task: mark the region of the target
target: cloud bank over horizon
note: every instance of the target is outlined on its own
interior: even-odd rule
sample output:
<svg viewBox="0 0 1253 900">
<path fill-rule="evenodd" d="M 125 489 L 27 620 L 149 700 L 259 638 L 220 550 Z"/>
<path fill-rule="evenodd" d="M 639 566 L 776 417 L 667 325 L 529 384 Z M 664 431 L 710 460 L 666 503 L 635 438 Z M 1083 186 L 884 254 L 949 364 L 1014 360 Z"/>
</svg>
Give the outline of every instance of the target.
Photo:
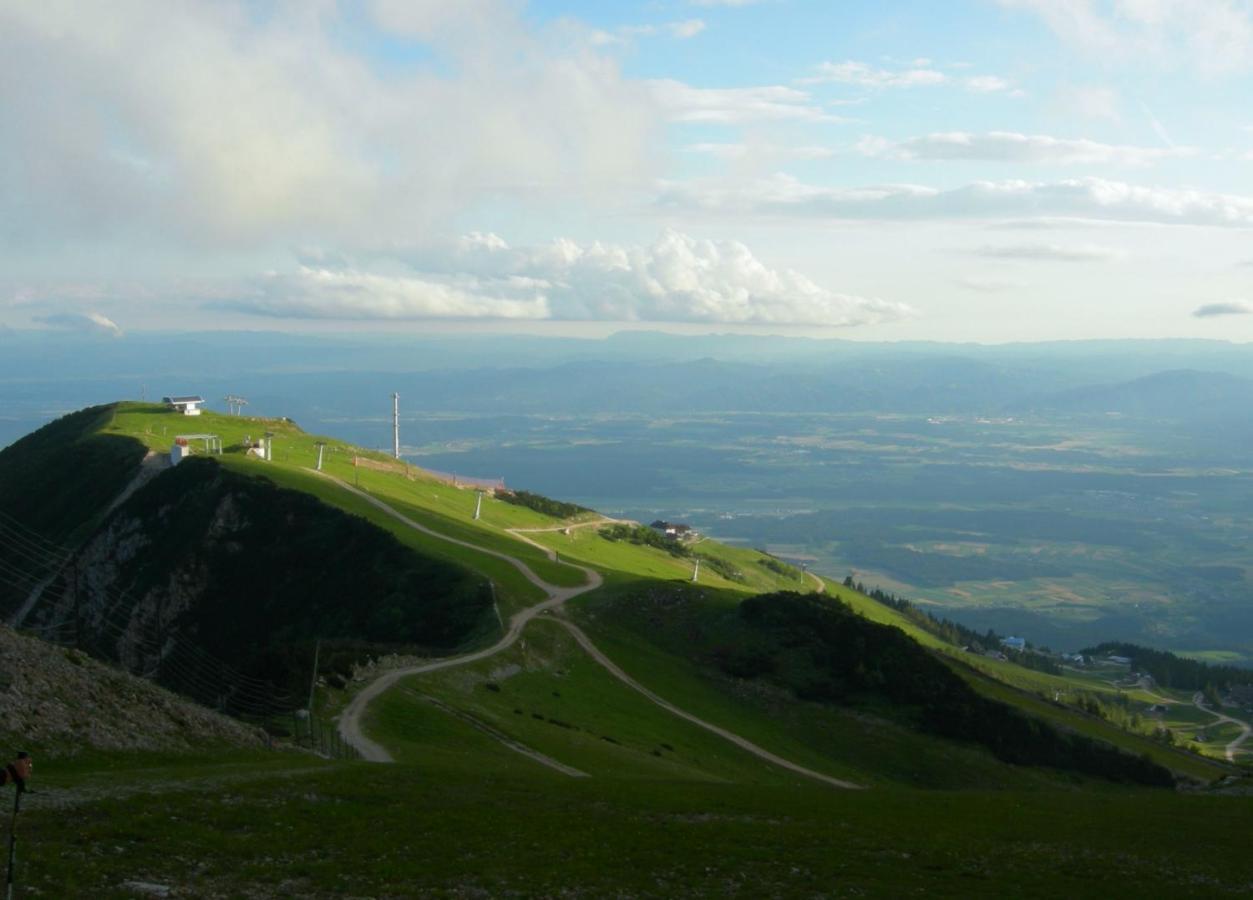
<svg viewBox="0 0 1253 900">
<path fill-rule="evenodd" d="M 915 313 L 907 304 L 832 292 L 793 270 L 768 268 L 742 242 L 701 240 L 668 230 L 649 245 L 582 244 L 565 238 L 534 247 L 514 248 L 496 234 L 472 233 L 461 238 L 454 252 L 443 258 L 453 270 L 379 273 L 354 263 L 303 266 L 295 275 L 271 275 L 259 280 L 237 298 L 211 301 L 216 305 L 253 315 L 357 320 L 492 319 L 505 320 L 851 326 L 902 319 Z"/>
</svg>

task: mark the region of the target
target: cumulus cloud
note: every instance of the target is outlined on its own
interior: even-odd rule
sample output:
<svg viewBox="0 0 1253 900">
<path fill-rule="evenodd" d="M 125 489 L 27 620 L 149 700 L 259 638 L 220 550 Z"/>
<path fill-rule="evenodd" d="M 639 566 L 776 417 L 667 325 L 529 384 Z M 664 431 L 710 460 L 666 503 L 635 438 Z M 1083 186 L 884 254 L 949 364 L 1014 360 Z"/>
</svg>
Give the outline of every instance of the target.
<svg viewBox="0 0 1253 900">
<path fill-rule="evenodd" d="M 911 160 L 969 160 L 1036 164 L 1145 166 L 1164 159 L 1196 155 L 1195 149 L 1180 147 L 1156 148 L 1107 144 L 1085 139 L 1066 139 L 1043 135 L 1030 135 L 1012 132 L 971 133 L 967 132 L 943 132 L 896 141 L 873 138 L 863 139 L 858 148 L 866 155 Z"/>
<path fill-rule="evenodd" d="M 955 76 L 935 68 L 928 59 L 917 59 L 904 68 L 893 69 L 879 68 L 860 61 L 824 62 L 815 66 L 812 74 L 797 80 L 802 84 L 838 83 L 872 89 L 909 88 L 942 85 L 955 85 L 976 93 L 1015 92 L 1012 83 L 1006 79 L 993 75 Z"/>
<path fill-rule="evenodd" d="M 268 316 L 356 319 L 532 319 L 579 321 L 632 321 L 847 326 L 894 320 L 913 314 L 904 303 L 842 294 L 822 287 L 796 271 L 768 267 L 740 242 L 699 240 L 668 230 L 651 245 L 583 244 L 563 238 L 541 246 L 514 248 L 495 234 L 473 234 L 461 240 L 443 259 L 452 272 L 426 271 L 413 274 L 376 274 L 356 268 L 343 270 L 305 268 L 292 275 L 268 277 L 228 305 L 233 309 Z"/>
<path fill-rule="evenodd" d="M 1202 305 L 1193 311 L 1192 316 L 1198 318 L 1206 318 L 1233 315 L 1242 315 L 1253 314 L 1253 303 L 1241 300 L 1211 303 Z"/>
<path fill-rule="evenodd" d="M 121 337 L 123 333 L 120 327 L 108 317 L 96 312 L 86 313 L 57 313 L 35 316 L 32 321 L 57 329 L 113 337 Z"/>
<path fill-rule="evenodd" d="M 700 88 L 672 79 L 657 79 L 648 83 L 656 103 L 673 121 L 731 124 L 759 121 L 777 121 L 840 122 L 845 120 L 828 112 L 814 103 L 807 92 L 787 86 L 770 85 L 741 88 Z"/>
<path fill-rule="evenodd" d="M 1253 226 L 1253 196 L 1141 186 L 1093 177 L 1044 182 L 1019 180 L 981 181 L 946 190 L 907 184 L 876 185 L 856 188 L 830 188 L 808 184 L 781 174 L 744 185 L 709 181 L 663 185 L 655 201 L 660 208 L 717 214 L 760 215 L 858 220 L 988 219 L 992 218 L 1051 217 L 1130 222 L 1248 228 Z"/>
<path fill-rule="evenodd" d="M 1121 252 L 1112 248 L 1089 244 L 1079 245 L 1037 244 L 1020 244 L 1004 246 L 986 246 L 975 251 L 977 255 L 987 258 L 1005 260 L 1064 262 L 1093 262 L 1114 260 L 1122 256 Z"/>
<path fill-rule="evenodd" d="M 465 278 L 459 283 L 409 276 L 385 275 L 353 270 L 314 269 L 305 267 L 293 275 L 272 275 L 262 279 L 249 296 L 215 305 L 255 314 L 288 318 L 368 319 L 385 320 L 454 319 L 545 319 L 550 317 L 546 299 L 531 292 L 531 296 L 504 296 L 496 290 L 507 287 Z"/>
<path fill-rule="evenodd" d="M 339 4 L 278 4 L 261 11 L 243 0 L 177 6 L 137 0 L 114 4 L 0 3 L 0 116 L 6 131 L 0 146 L 0 220 L 15 238 L 36 234 L 185 236 L 239 243 L 269 238 L 291 243 L 425 227 L 487 196 L 586 195 L 648 176 L 657 114 L 646 87 L 622 78 L 616 60 L 591 48 L 587 33 L 565 23 L 537 31 L 509 0 L 444 3 L 377 2 L 356 13 Z M 433 61 L 384 70 L 343 33 L 348 24 L 375 30 L 383 38 Z"/>
</svg>

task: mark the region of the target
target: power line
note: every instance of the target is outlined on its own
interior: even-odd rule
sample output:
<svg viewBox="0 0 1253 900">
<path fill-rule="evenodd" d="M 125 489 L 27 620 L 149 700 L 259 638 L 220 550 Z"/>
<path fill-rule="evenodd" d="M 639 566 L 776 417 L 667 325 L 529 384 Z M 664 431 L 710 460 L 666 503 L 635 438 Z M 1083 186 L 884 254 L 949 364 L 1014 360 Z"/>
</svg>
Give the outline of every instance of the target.
<svg viewBox="0 0 1253 900">
<path fill-rule="evenodd" d="M 132 652 L 142 655 L 156 654 L 161 667 L 169 666 L 186 673 L 188 665 L 205 675 L 195 679 L 204 694 L 208 676 L 213 678 L 214 694 L 227 693 L 251 706 L 267 705 L 272 709 L 282 705 L 294 706 L 293 698 L 270 682 L 242 672 L 176 633 L 166 635 L 166 643 L 150 632 L 153 627 L 160 631 L 164 627 L 158 613 L 157 622 L 145 623 L 136 619 L 135 613 L 140 604 L 128 592 L 105 588 L 96 588 L 100 599 L 90 617 L 94 643 L 98 644 L 105 640 L 128 641 Z M 39 553 L 36 548 L 42 545 L 51 549 L 56 546 L 25 527 L 17 538 L 25 536 L 20 560 L 0 558 L 0 583 L 29 592 L 64 567 L 68 553 L 61 547 L 57 556 Z M 63 611 L 69 587 L 49 589 L 45 587 L 45 598 Z M 63 620 L 55 626 L 60 635 L 72 630 L 76 632 L 75 640 L 81 642 L 83 638 L 81 623 L 69 623 Z M 175 647 L 185 651 L 186 662 L 173 659 L 172 652 Z M 41 572 L 30 572 L 29 564 L 34 564 Z M 51 633 L 47 625 L 37 627 L 46 633 Z M 16 530 L 10 526 L 7 533 L 13 538 Z M 119 656 L 116 650 L 105 655 Z"/>
</svg>

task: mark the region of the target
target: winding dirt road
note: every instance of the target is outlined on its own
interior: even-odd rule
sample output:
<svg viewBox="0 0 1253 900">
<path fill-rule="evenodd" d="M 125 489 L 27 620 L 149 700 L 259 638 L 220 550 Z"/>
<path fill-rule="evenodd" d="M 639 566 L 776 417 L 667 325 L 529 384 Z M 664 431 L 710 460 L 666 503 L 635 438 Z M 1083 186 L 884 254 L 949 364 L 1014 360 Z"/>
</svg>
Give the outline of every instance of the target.
<svg viewBox="0 0 1253 900">
<path fill-rule="evenodd" d="M 566 628 L 585 651 L 612 675 L 656 705 L 677 716 L 730 742 L 752 754 L 784 769 L 845 789 L 863 789 L 860 785 L 811 770 L 776 755 L 732 732 L 692 715 L 662 698 L 629 676 L 596 647 L 584 631 L 568 619 L 558 618 L 553 620 Z"/>
<path fill-rule="evenodd" d="M 355 695 L 340 716 L 338 729 L 342 738 L 357 749 L 367 761 L 392 762 L 392 758 L 385 748 L 365 736 L 361 729 L 361 715 L 370 702 L 402 678 L 469 664 L 488 658 L 510 647 L 518 640 L 525 625 L 537 616 L 550 611 L 557 611 L 567 600 L 600 587 L 604 580 L 595 570 L 572 563 L 564 563 L 583 572 L 588 582 L 578 587 L 561 587 L 547 583 L 519 559 L 475 544 L 446 536 L 411 519 L 377 498 L 331 475 L 319 473 L 406 525 L 435 538 L 499 558 L 511 564 L 529 581 L 546 592 L 547 600 L 512 615 L 506 633 L 492 646 L 472 653 L 394 670 L 381 675 Z M 596 647 L 581 628 L 563 617 L 553 619 L 566 628 L 585 651 L 614 677 L 661 708 L 728 741 L 771 764 L 841 789 L 862 789 L 860 785 L 823 774 L 791 762 L 730 731 L 691 714 L 663 699 L 629 676 Z M 542 549 L 555 560 L 554 552 L 518 533 L 521 529 L 511 529 L 515 536 Z M 611 520 L 594 520 L 569 527 L 585 527 Z"/>
<path fill-rule="evenodd" d="M 465 665 L 490 657 L 512 646 L 517 640 L 526 624 L 537 615 L 559 606 L 571 598 L 599 587 L 603 581 L 599 573 L 587 568 L 575 566 L 585 573 L 587 581 L 583 586 L 563 587 L 550 584 L 542 579 L 520 560 L 509 555 L 441 534 L 413 520 L 377 498 L 326 473 L 321 474 L 413 529 L 438 539 L 504 560 L 513 566 L 528 580 L 546 593 L 547 599 L 510 616 L 506 633 L 493 646 L 467 654 L 394 670 L 383 674 L 357 694 L 341 714 L 338 729 L 342 738 L 357 749 L 366 760 L 391 763 L 392 758 L 385 748 L 365 736 L 360 727 L 360 715 L 370 701 L 404 677 Z"/>
<path fill-rule="evenodd" d="M 1225 756 L 1228 762 L 1235 762 L 1235 755 L 1242 745 L 1253 733 L 1253 727 L 1247 722 L 1230 717 L 1204 704 L 1204 695 L 1198 691 L 1193 698 L 1193 702 L 1196 707 L 1207 713 L 1216 717 L 1219 721 L 1233 724 L 1241 728 L 1241 733 L 1225 747 Z"/>
</svg>

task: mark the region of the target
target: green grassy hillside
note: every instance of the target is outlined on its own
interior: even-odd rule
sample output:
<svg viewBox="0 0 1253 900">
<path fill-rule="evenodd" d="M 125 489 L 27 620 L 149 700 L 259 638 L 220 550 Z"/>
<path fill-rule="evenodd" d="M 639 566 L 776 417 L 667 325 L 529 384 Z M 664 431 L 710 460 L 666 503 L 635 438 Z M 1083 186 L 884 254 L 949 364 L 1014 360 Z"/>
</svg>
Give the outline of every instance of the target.
<svg viewBox="0 0 1253 900">
<path fill-rule="evenodd" d="M 1108 712 L 1163 697 L 1104 668 L 1051 675 L 955 648 L 893 608 L 757 551 L 700 539 L 678 547 L 640 539 L 591 512 L 541 500 L 519 505 L 486 495 L 476 519 L 476 493 L 370 451 L 304 433 L 292 422 L 210 414 L 187 420 L 154 405 L 123 404 L 79 421 L 79 440 L 129 447 L 133 466 L 147 449 L 166 454 L 175 435 L 201 431 L 221 436 L 228 452 L 160 474 L 75 543 L 147 528 L 144 553 L 115 562 L 109 575 L 130 594 L 148 596 L 175 572 L 222 604 L 195 631 L 217 651 L 284 644 L 300 655 L 312 640 L 358 639 L 324 658 L 314 697 L 319 713 L 355 722 L 396 764 L 334 763 L 292 753 L 93 758 L 40 773 L 60 809 L 75 809 L 72 829 L 51 808 L 32 811 L 21 882 L 48 896 L 133 896 L 127 881 L 157 882 L 176 894 L 339 896 L 476 895 L 777 896 L 833 894 L 990 896 L 1101 892 L 1211 896 L 1248 890 L 1253 866 L 1238 849 L 1253 812 L 1237 795 L 1240 769 L 1158 741 Z M 1222 784 L 1196 797 L 1139 785 L 1168 782 L 1166 770 L 1195 784 Z M 272 461 L 244 452 L 245 444 L 269 431 L 276 437 Z M 365 705 L 379 676 L 393 680 Z"/>
<path fill-rule="evenodd" d="M 107 507 L 131 479 L 146 450 L 143 444 L 117 433 L 111 426 L 116 407 L 100 405 L 69 414 L 0 450 L 0 510 L 21 514 L 21 521 L 50 540 L 65 543 L 81 538 L 95 525 Z"/>
</svg>

